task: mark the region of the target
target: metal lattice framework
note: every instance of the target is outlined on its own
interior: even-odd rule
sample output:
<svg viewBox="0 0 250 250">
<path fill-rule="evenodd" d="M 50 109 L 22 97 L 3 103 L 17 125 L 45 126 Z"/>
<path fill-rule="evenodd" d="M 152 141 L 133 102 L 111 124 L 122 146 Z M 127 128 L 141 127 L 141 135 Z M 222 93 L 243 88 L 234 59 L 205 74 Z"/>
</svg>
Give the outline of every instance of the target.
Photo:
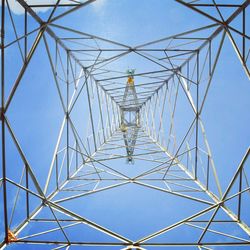
<svg viewBox="0 0 250 250">
<path fill-rule="evenodd" d="M 65 249 L 81 247 L 94 247 L 102 249 L 152 249 L 163 247 L 174 247 L 196 249 L 214 249 L 218 247 L 226 248 L 232 246 L 250 247 L 249 213 L 243 212 L 249 210 L 250 192 L 249 148 L 244 156 L 226 190 L 222 190 L 205 131 L 202 116 L 207 96 L 226 36 L 230 39 L 232 45 L 249 79 L 250 43 L 249 12 L 250 0 L 229 1 L 209 0 L 200 1 L 176 0 L 176 4 L 184 5 L 187 11 L 193 11 L 211 20 L 212 24 L 133 47 L 80 31 L 62 24 L 62 20 L 70 14 L 77 13 L 96 0 L 68 0 L 46 1 L 42 4 L 29 4 L 29 1 L 17 0 L 24 12 L 22 25 L 16 23 L 7 0 L 2 0 L 1 13 L 1 109 L 2 175 L 0 182 L 2 193 L 4 236 L 0 248 L 22 244 L 26 246 L 41 245 L 43 249 Z M 37 50 L 45 51 L 54 85 L 57 91 L 64 116 L 49 169 L 46 173 L 46 180 L 42 183 L 37 173 L 37 167 L 30 164 L 27 156 L 8 118 L 13 99 L 26 75 L 30 74 L 28 69 Z M 147 191 L 153 190 L 179 201 L 180 206 L 190 206 L 192 211 L 188 216 L 184 213 L 168 221 L 165 217 L 165 226 L 137 239 L 132 239 L 87 218 L 82 210 L 75 210 L 79 203 L 88 202 L 85 198 L 112 191 L 127 186 L 140 187 Z M 123 65 L 125 59 L 134 61 L 140 68 L 127 72 Z M 14 157 L 16 153 L 23 167 L 8 165 L 8 157 Z M 9 63 L 8 54 L 11 49 L 15 51 L 17 63 L 15 67 Z M 126 161 L 130 162 L 134 161 L 135 165 L 122 167 L 118 164 Z M 40 8 L 47 8 L 47 16 L 39 13 Z M 187 230 L 192 233 L 188 240 L 183 234 Z M 10 199 L 14 195 L 14 203 L 10 206 Z M 237 228 L 241 233 L 228 229 Z M 184 238 L 176 237 L 175 231 L 180 235 Z M 79 115 L 84 116 L 83 120 L 79 120 Z M 14 148 L 7 146 L 11 142 Z M 90 236 L 99 233 L 95 238 Z M 237 26 L 233 24 L 238 19 Z M 84 99 L 86 104 L 82 105 Z"/>
</svg>

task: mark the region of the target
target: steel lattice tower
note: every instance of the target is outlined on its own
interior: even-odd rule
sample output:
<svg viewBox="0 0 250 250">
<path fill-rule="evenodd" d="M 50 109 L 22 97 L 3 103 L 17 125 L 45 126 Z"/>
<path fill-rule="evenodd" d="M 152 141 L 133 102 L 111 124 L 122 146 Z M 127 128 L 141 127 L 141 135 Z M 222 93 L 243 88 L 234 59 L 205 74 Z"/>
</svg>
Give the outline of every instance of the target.
<svg viewBox="0 0 250 250">
<path fill-rule="evenodd" d="M 3 234 L 0 249 L 22 246 L 26 249 L 73 249 L 77 248 L 90 249 L 182 249 L 250 249 L 250 171 L 249 160 L 250 148 L 246 152 L 226 189 L 221 187 L 202 118 L 204 107 L 225 40 L 229 39 L 246 74 L 250 78 L 249 66 L 250 54 L 249 0 L 230 1 L 208 0 L 176 0 L 175 4 L 210 20 L 212 24 L 136 46 L 132 46 L 83 32 L 63 24 L 64 19 L 81 11 L 96 0 L 69 0 L 45 1 L 41 4 L 31 4 L 24 0 L 16 0 L 25 13 L 18 22 L 13 17 L 8 0 L 1 0 L 1 172 L 0 181 Z M 47 61 L 48 75 L 43 75 L 44 81 L 52 81 L 64 116 L 56 142 L 47 141 L 55 147 L 50 166 L 40 170 L 39 166 L 33 166 L 29 159 L 35 148 L 24 148 L 9 118 L 13 100 L 23 85 L 33 81 L 32 60 L 42 50 Z M 122 193 L 129 187 L 134 187 L 149 193 L 153 208 L 153 196 L 162 195 L 168 199 L 167 207 L 179 215 L 173 216 L 169 213 L 160 219 L 155 211 L 150 215 L 161 221 L 163 227 L 155 229 L 150 225 L 150 233 L 142 231 L 149 226 L 146 219 L 140 230 L 142 237 L 134 239 L 101 223 L 101 218 L 91 220 L 85 215 L 87 204 L 92 204 L 91 213 L 98 208 L 97 201 L 100 194 L 103 200 L 106 195 L 116 191 L 117 201 L 110 199 L 110 206 L 122 202 Z M 134 70 L 123 68 L 123 59 L 134 55 L 142 61 L 137 65 L 130 65 Z M 142 201 L 136 200 L 136 206 L 143 208 Z M 46 14 L 38 12 L 42 8 L 47 8 Z M 14 55 L 21 57 L 21 62 L 16 62 Z M 127 227 L 131 223 L 124 214 Z M 110 224 L 119 223 L 110 217 Z M 32 93 L 26 93 L 26 99 L 31 98 Z M 95 203 L 88 203 L 93 196 Z M 16 164 L 10 163 L 15 158 Z M 40 125 L 45 126 L 42 119 Z"/>
</svg>

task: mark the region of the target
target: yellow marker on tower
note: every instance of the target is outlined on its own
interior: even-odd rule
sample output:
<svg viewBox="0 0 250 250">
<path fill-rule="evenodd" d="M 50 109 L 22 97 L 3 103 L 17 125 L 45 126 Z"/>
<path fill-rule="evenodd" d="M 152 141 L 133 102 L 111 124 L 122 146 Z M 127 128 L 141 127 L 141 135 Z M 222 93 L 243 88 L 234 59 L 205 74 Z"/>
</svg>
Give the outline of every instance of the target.
<svg viewBox="0 0 250 250">
<path fill-rule="evenodd" d="M 9 229 L 8 228 L 7 242 L 8 243 L 14 242 L 18 240 L 14 233 Z"/>
<path fill-rule="evenodd" d="M 128 84 L 133 85 L 134 84 L 134 80 L 132 76 L 129 76 L 127 82 Z"/>
</svg>

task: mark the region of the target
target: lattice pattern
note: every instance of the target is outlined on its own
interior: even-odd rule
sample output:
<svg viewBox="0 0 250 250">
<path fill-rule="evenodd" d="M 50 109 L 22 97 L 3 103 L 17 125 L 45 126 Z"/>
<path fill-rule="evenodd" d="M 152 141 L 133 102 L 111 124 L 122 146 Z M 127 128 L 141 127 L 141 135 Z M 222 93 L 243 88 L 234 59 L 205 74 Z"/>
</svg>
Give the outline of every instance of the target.
<svg viewBox="0 0 250 250">
<path fill-rule="evenodd" d="M 248 149 L 233 178 L 224 191 L 221 186 L 206 135 L 202 117 L 205 103 L 226 36 L 229 38 L 246 73 L 250 78 L 249 69 L 250 38 L 248 25 L 250 1 L 186 1 L 176 0 L 176 4 L 185 5 L 187 11 L 193 11 L 211 20 L 212 24 L 139 45 L 135 47 L 83 32 L 56 22 L 96 1 L 75 1 L 71 0 L 45 1 L 35 4 L 22 0 L 16 0 L 23 11 L 21 29 L 11 11 L 8 0 L 2 0 L 1 43 L 1 69 L 2 94 L 1 115 L 2 157 L 0 186 L 2 190 L 3 218 L 3 239 L 0 248 L 22 244 L 33 247 L 37 243 L 44 249 L 61 249 L 93 247 L 104 249 L 157 249 L 161 247 L 175 247 L 195 249 L 214 249 L 218 247 L 225 249 L 234 245 L 249 248 L 250 223 L 246 212 L 250 201 L 249 159 L 250 149 Z M 31 61 L 36 51 L 44 51 L 47 61 L 45 82 L 53 82 L 63 118 L 50 166 L 42 171 L 27 160 L 34 149 L 24 150 L 10 120 L 12 103 L 24 80 L 32 81 Z M 134 219 L 130 219 L 130 205 L 134 203 L 154 218 L 140 219 L 141 231 L 137 234 L 133 232 L 133 224 L 143 213 L 136 209 Z M 141 67 L 128 73 L 124 67 L 128 60 Z M 114 208 L 108 216 L 107 206 L 120 205 L 125 215 L 120 215 Z M 146 197 L 154 212 L 148 210 L 141 200 L 141 196 Z M 122 223 L 131 223 L 131 230 L 127 233 Z M 96 199 L 90 203 L 90 197 L 103 197 L 100 205 Z M 15 61 L 7 63 L 9 56 L 15 54 Z M 136 164 L 124 167 L 125 159 Z M 17 166 L 9 164 L 10 153 Z M 130 204 L 123 204 L 123 197 L 130 199 Z M 102 213 L 107 214 L 107 218 L 96 216 Z M 234 22 L 239 19 L 241 25 L 236 26 Z M 9 202 L 13 194 L 14 203 Z M 39 126 L 46 126 L 41 120 Z M 42 7 L 45 12 L 38 12 Z M 173 209 L 176 213 L 171 217 Z"/>
</svg>

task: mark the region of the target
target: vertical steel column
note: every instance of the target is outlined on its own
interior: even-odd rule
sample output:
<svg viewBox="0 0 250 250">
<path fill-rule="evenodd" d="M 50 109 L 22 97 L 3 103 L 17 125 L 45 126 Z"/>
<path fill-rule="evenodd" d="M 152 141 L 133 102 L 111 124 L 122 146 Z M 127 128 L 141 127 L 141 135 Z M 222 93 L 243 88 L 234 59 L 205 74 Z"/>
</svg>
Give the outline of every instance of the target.
<svg viewBox="0 0 250 250">
<path fill-rule="evenodd" d="M 245 19 L 246 21 L 245 14 L 245 9 L 244 7 L 242 14 L 242 24 L 243 22 L 242 27 L 243 36 L 242 41 L 242 56 L 244 65 L 247 67 L 246 62 L 246 41 L 245 43 L 246 39 L 245 41 L 246 30 Z"/>
<path fill-rule="evenodd" d="M 97 151 L 97 147 L 95 133 L 94 125 L 93 116 L 91 104 L 90 97 L 89 89 L 88 84 L 88 76 L 85 74 L 87 74 L 86 71 L 84 72 L 85 76 L 86 87 L 87 91 L 88 101 L 90 116 L 92 128 L 92 131 L 94 143 L 95 151 Z M 91 150 L 90 153 L 91 155 Z"/>
<path fill-rule="evenodd" d="M 25 13 L 24 28 L 24 35 L 25 33 L 24 42 L 24 60 L 26 63 L 27 53 L 27 11 L 25 8 Z"/>
<path fill-rule="evenodd" d="M 196 139 L 195 145 L 196 143 L 195 152 L 195 171 L 194 175 L 195 179 L 197 179 L 198 165 L 198 146 L 199 140 L 198 142 L 199 125 L 199 50 L 197 53 L 197 60 L 196 58 L 197 66 L 197 78 L 196 95 L 196 137 L 195 141 Z"/>
<path fill-rule="evenodd" d="M 28 30 L 27 27 L 28 21 L 27 10 L 25 10 L 24 25 L 24 32 L 25 36 L 24 39 L 24 61 L 26 64 L 27 55 L 28 51 L 27 53 L 27 34 Z M 29 188 L 29 180 L 28 167 L 25 163 L 25 184 L 27 191 Z M 29 193 L 30 192 L 26 191 L 26 216 L 28 220 L 30 212 L 29 209 Z"/>
<path fill-rule="evenodd" d="M 69 53 L 67 50 L 67 66 L 66 70 L 67 70 L 66 74 L 67 80 L 66 78 L 67 89 L 66 106 L 66 121 L 67 119 L 66 128 L 66 137 L 67 135 L 66 141 L 67 145 L 66 149 L 67 159 L 67 178 L 68 180 L 70 175 L 69 166 Z"/>
<path fill-rule="evenodd" d="M 6 166 L 5 137 L 5 86 L 5 50 L 4 46 L 5 30 L 5 0 L 2 0 L 2 8 L 1 13 L 2 17 L 1 18 L 1 118 L 2 146 L 2 165 L 3 185 L 3 196 L 4 216 L 5 240 L 7 242 L 8 240 L 8 221 L 7 200 L 7 195 L 6 174 Z"/>
<path fill-rule="evenodd" d="M 109 128 L 110 135 L 108 136 L 112 136 L 111 123 L 109 109 L 108 102 L 107 93 L 105 92 L 104 91 L 105 101 L 107 112 L 107 116 L 108 120 Z"/>
<path fill-rule="evenodd" d="M 101 121 L 103 136 L 103 142 L 106 142 L 105 132 L 104 129 L 104 125 L 102 112 L 102 108 L 100 99 L 99 86 L 95 80 L 96 88 L 96 89 L 98 100 L 99 110 Z"/>
</svg>

